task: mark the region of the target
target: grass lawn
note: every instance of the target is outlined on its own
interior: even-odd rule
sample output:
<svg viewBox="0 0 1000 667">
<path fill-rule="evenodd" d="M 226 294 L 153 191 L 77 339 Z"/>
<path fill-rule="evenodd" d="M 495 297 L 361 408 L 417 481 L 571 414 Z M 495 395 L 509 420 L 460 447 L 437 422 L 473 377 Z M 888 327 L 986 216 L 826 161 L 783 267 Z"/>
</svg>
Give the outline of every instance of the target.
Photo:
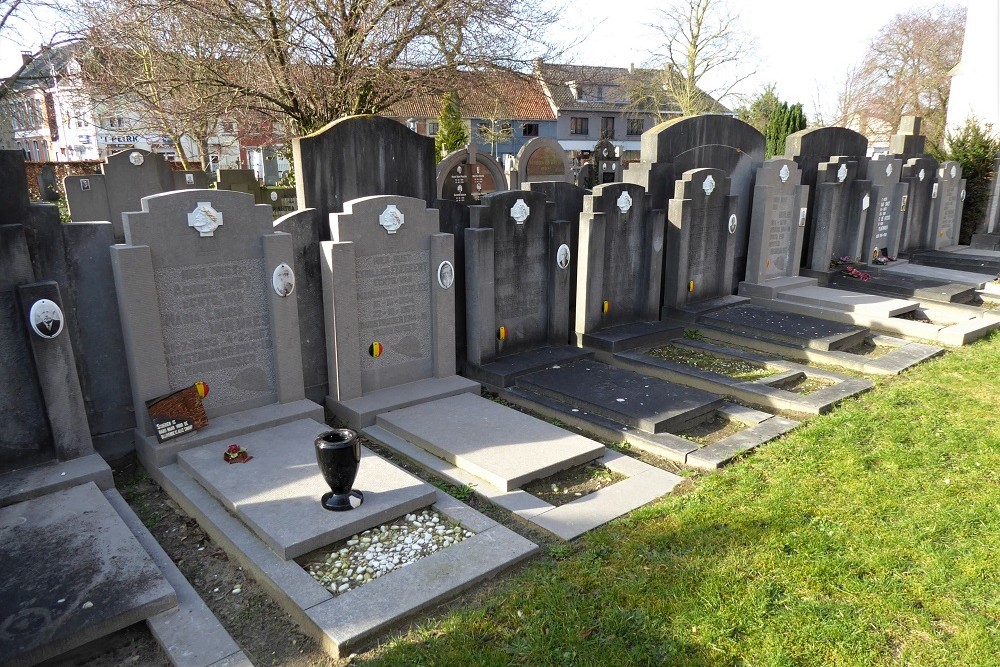
<svg viewBox="0 0 1000 667">
<path fill-rule="evenodd" d="M 556 547 L 474 605 L 429 622 L 390 644 L 373 665 L 418 665 L 1000 665 L 1000 336 L 992 336 L 893 378 L 879 380 L 876 390 L 846 403 L 722 471 L 698 479 L 686 494 L 669 496 L 582 538 L 571 546 Z"/>
</svg>

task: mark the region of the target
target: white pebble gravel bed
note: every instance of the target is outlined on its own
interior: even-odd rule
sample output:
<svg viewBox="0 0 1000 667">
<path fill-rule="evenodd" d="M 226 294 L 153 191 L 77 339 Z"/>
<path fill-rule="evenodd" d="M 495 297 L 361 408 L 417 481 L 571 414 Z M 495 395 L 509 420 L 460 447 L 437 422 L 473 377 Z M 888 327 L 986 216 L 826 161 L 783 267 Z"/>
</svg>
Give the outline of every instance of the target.
<svg viewBox="0 0 1000 667">
<path fill-rule="evenodd" d="M 340 549 L 333 551 L 322 561 L 309 561 L 305 567 L 309 574 L 333 594 L 343 593 L 397 569 L 404 567 L 435 552 L 474 536 L 473 532 L 431 510 L 424 510 L 415 514 L 409 514 L 391 523 L 370 529 L 350 537 Z"/>
</svg>

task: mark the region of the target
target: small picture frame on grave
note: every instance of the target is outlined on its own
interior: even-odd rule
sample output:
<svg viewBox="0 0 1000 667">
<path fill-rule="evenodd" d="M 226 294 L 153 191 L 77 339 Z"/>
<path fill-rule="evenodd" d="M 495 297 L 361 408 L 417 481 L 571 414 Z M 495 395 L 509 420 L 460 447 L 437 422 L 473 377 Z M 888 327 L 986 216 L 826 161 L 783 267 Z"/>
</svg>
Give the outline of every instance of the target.
<svg viewBox="0 0 1000 667">
<path fill-rule="evenodd" d="M 193 185 L 194 183 L 194 174 L 193 174 L 187 173 L 189 174 L 185 174 L 185 183 L 188 185 Z"/>
<path fill-rule="evenodd" d="M 80 180 L 80 187 L 81 191 L 91 191 L 91 184 L 90 179 L 85 178 Z"/>
</svg>

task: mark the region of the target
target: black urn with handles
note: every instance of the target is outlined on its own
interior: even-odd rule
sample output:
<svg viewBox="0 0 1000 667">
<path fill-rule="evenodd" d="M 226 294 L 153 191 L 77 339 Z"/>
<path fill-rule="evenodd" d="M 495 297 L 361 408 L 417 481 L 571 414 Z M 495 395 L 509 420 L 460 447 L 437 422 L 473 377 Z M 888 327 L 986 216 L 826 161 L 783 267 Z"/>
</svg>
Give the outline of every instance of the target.
<svg viewBox="0 0 1000 667">
<path fill-rule="evenodd" d="M 361 491 L 352 489 L 358 470 L 361 456 L 360 440 L 357 433 L 350 429 L 335 429 L 320 434 L 315 440 L 316 459 L 320 470 L 331 491 L 323 495 L 321 501 L 324 508 L 331 511 L 348 511 L 363 504 L 364 496 Z"/>
</svg>

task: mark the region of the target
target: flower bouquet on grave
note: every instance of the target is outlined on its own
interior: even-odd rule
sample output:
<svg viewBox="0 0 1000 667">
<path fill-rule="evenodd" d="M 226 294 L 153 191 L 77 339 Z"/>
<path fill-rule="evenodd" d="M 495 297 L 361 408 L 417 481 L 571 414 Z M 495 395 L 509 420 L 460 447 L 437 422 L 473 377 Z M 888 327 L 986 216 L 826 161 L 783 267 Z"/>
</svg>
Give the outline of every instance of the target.
<svg viewBox="0 0 1000 667">
<path fill-rule="evenodd" d="M 252 460 L 252 456 L 248 454 L 247 450 L 235 443 L 229 445 L 224 455 L 224 459 L 228 464 L 239 463 L 245 463 Z"/>
<path fill-rule="evenodd" d="M 853 266 L 851 266 L 844 269 L 844 274 L 851 277 L 858 279 L 862 281 L 867 281 L 871 278 L 870 274 L 862 271 Z"/>
</svg>

